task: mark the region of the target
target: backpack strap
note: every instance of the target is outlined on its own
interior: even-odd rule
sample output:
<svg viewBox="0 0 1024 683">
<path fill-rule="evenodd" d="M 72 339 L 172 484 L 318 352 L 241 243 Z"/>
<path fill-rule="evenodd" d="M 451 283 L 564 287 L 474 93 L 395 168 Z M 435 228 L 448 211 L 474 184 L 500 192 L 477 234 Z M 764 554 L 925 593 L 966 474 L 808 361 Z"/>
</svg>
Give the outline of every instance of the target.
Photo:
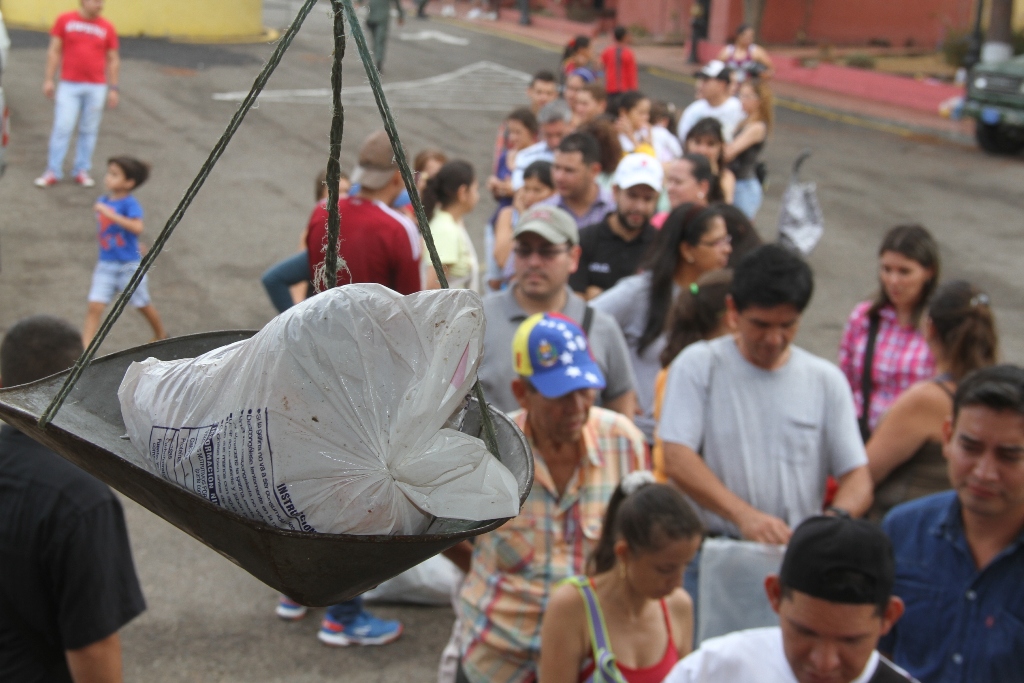
<svg viewBox="0 0 1024 683">
<path fill-rule="evenodd" d="M 617 667 L 614 655 L 611 650 L 605 624 L 598 600 L 587 577 L 579 576 L 573 576 L 564 581 L 575 586 L 583 599 L 586 611 L 595 668 L 593 674 L 587 679 L 586 683 L 626 683 Z"/>
<path fill-rule="evenodd" d="M 870 406 L 874 387 L 873 380 L 873 370 L 876 341 L 880 325 L 880 319 L 878 315 L 869 316 L 869 323 L 868 334 L 865 347 L 861 380 L 862 406 L 862 413 L 858 420 L 858 425 L 865 444 L 870 436 L 869 420 L 870 416 Z"/>
<path fill-rule="evenodd" d="M 590 305 L 586 305 L 584 315 L 581 324 L 581 328 L 589 340 L 590 335 L 590 329 L 593 321 L 595 310 Z"/>
</svg>

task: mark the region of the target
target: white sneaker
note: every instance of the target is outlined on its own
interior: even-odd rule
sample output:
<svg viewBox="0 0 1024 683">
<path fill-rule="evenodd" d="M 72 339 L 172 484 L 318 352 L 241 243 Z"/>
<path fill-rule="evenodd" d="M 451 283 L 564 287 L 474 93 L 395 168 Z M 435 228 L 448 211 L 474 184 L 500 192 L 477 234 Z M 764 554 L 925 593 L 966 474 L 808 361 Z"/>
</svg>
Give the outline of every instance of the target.
<svg viewBox="0 0 1024 683">
<path fill-rule="evenodd" d="M 473 7 L 475 8 L 470 9 L 466 16 L 467 19 L 473 20 L 477 19 L 481 16 L 482 12 L 479 8 Z"/>
<path fill-rule="evenodd" d="M 442 7 L 441 14 L 444 17 L 452 17 L 456 16 L 456 11 L 454 5 L 446 5 Z"/>
</svg>

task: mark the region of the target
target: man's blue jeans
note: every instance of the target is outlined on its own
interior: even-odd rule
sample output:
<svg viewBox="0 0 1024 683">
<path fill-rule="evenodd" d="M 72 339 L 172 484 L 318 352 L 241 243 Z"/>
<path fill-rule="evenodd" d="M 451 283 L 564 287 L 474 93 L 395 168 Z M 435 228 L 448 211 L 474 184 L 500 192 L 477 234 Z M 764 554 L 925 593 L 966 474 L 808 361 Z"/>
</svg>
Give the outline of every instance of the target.
<svg viewBox="0 0 1024 683">
<path fill-rule="evenodd" d="M 54 123 L 49 145 L 48 168 L 58 179 L 63 178 L 63 166 L 72 134 L 77 124 L 77 142 L 72 175 L 89 171 L 92 166 L 92 156 L 95 147 L 107 93 L 107 86 L 103 84 L 61 81 L 57 85 L 55 96 L 55 108 Z"/>
<path fill-rule="evenodd" d="M 359 596 L 351 600 L 328 607 L 326 612 L 328 617 L 337 623 L 344 624 L 348 624 L 358 616 L 363 610 L 363 598 Z"/>
<path fill-rule="evenodd" d="M 262 276 L 261 281 L 272 303 L 279 312 L 283 312 L 294 305 L 290 289 L 292 285 L 306 282 L 309 277 L 309 265 L 306 251 L 301 251 L 274 264 Z"/>
</svg>

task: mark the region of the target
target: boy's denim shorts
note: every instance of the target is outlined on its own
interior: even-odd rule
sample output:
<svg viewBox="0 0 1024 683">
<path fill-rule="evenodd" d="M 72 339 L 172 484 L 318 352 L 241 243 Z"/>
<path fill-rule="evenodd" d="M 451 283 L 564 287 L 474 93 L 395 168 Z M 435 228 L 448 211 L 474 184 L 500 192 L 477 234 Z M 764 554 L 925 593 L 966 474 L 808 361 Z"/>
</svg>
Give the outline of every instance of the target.
<svg viewBox="0 0 1024 683">
<path fill-rule="evenodd" d="M 97 264 L 93 274 L 92 282 L 88 298 L 89 302 L 109 304 L 115 296 L 125 289 L 133 275 L 139 266 L 139 262 L 100 261 Z M 136 308 L 140 308 L 150 305 L 151 301 L 148 289 L 148 276 L 144 276 L 139 286 L 130 299 L 130 304 Z"/>
</svg>

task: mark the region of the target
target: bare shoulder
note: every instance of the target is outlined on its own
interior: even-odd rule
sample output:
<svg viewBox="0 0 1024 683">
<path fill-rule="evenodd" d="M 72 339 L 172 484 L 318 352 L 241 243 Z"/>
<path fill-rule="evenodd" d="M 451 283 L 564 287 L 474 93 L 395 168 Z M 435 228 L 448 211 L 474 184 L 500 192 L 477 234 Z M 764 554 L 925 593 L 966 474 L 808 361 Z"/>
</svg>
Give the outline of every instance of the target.
<svg viewBox="0 0 1024 683">
<path fill-rule="evenodd" d="M 554 590 L 548 601 L 545 618 L 550 619 L 554 617 L 561 619 L 566 623 L 578 619 L 582 621 L 585 617 L 585 606 L 579 590 L 576 586 L 568 583 L 563 583 Z"/>
<path fill-rule="evenodd" d="M 686 619 L 691 619 L 693 615 L 693 602 L 691 597 L 683 588 L 676 588 L 665 600 L 666 605 L 673 620 Z"/>
<path fill-rule="evenodd" d="M 951 408 L 951 400 L 948 393 L 933 380 L 924 380 L 916 383 L 907 389 L 894 403 L 890 411 L 905 415 L 923 413 L 938 413 L 947 414 Z"/>
</svg>

